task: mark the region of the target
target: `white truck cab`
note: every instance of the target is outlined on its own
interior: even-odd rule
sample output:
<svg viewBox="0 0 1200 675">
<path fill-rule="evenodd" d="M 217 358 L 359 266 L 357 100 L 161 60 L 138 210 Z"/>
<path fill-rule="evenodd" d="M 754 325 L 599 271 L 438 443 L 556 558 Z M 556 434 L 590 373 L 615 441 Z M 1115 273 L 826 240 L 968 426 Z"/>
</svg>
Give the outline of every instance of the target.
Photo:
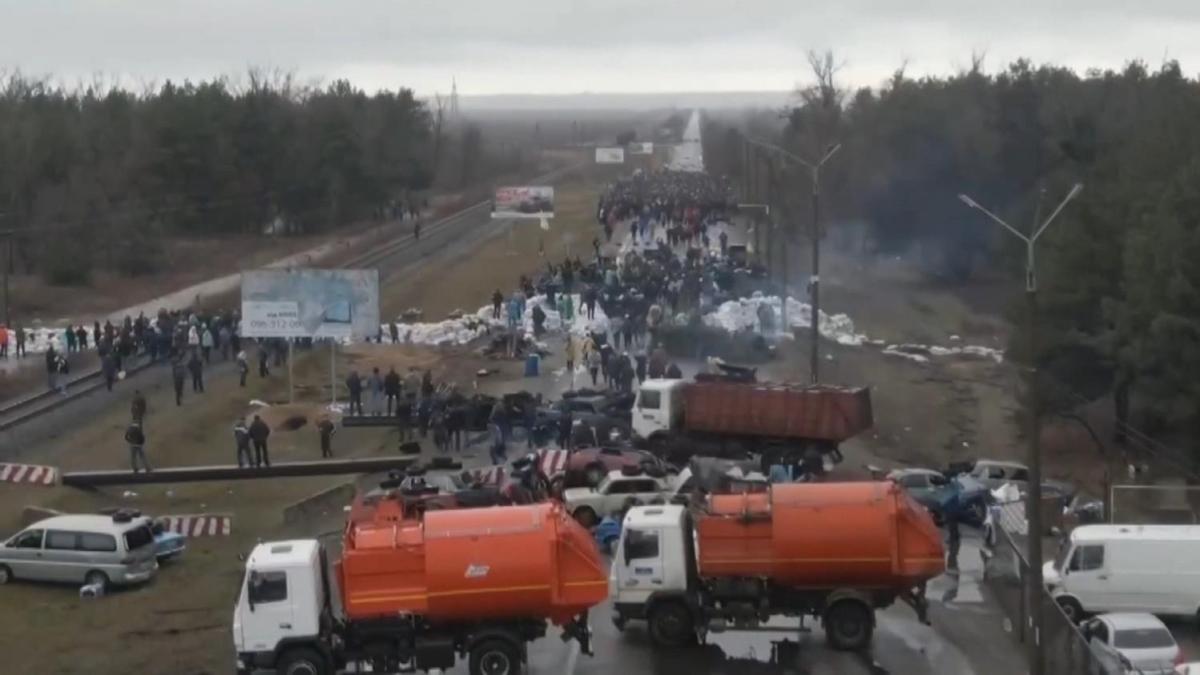
<svg viewBox="0 0 1200 675">
<path fill-rule="evenodd" d="M 647 606 L 654 600 L 666 596 L 680 595 L 688 591 L 690 571 L 695 569 L 695 551 L 690 520 L 685 506 L 670 504 L 630 508 L 623 521 L 620 541 L 614 556 L 609 578 L 610 598 L 618 609 L 617 616 L 625 618 L 645 618 Z"/>
<path fill-rule="evenodd" d="M 322 613 L 326 605 L 326 583 L 320 546 L 317 540 L 290 540 L 257 544 L 246 561 L 246 572 L 233 617 L 233 640 L 238 656 L 238 672 L 251 672 L 257 667 L 264 667 L 275 663 L 277 657 L 293 646 L 316 642 L 320 639 Z"/>
<path fill-rule="evenodd" d="M 648 440 L 657 433 L 666 432 L 679 429 L 682 425 L 684 409 L 683 402 L 683 389 L 685 381 L 677 379 L 649 379 L 643 382 L 637 393 L 632 413 L 632 429 L 635 437 Z"/>
</svg>

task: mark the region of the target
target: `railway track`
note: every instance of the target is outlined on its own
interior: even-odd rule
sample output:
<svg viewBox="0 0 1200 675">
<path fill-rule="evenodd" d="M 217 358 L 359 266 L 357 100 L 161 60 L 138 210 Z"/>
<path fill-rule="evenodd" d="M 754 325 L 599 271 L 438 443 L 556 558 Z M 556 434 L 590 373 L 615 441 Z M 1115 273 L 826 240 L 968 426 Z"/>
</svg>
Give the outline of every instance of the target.
<svg viewBox="0 0 1200 675">
<path fill-rule="evenodd" d="M 49 390 L 29 395 L 0 407 L 0 432 L 7 431 L 105 387 L 100 368 L 95 368 L 68 381 L 64 393 Z M 361 268 L 377 266 L 392 257 L 418 246 L 419 242 L 411 233 L 402 236 L 344 262 L 342 266 L 349 268 Z M 474 220 L 490 212 L 490 201 L 484 200 L 421 228 L 423 240 L 452 229 L 466 220 Z M 577 166 L 568 166 L 531 179 L 528 184 L 538 184 L 554 180 L 578 168 Z M 125 371 L 127 379 L 156 365 L 143 357 L 135 357 L 136 363 Z"/>
</svg>

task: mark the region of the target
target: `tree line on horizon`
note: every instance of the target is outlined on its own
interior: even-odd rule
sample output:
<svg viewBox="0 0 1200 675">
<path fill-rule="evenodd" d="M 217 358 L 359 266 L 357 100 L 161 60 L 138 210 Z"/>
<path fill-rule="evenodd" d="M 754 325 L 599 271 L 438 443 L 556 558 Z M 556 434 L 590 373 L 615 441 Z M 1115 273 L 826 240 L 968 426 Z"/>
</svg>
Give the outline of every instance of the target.
<svg viewBox="0 0 1200 675">
<path fill-rule="evenodd" d="M 421 203 L 432 185 L 460 189 L 492 173 L 510 170 L 528 159 L 510 152 L 489 156 L 480 126 L 469 122 L 450 124 L 442 104 L 425 104 L 408 89 L 367 93 L 340 79 L 323 86 L 297 84 L 291 75 L 253 71 L 236 83 L 223 77 L 199 82 L 167 82 L 136 92 L 114 85 L 98 84 L 70 89 L 12 72 L 0 78 L 0 231 L 14 230 L 15 268 L 58 284 L 88 284 L 94 270 L 105 269 L 128 275 L 148 274 L 161 268 L 164 237 L 323 232 L 390 212 L 391 207 Z"/>
<path fill-rule="evenodd" d="M 995 73 L 985 73 L 979 56 L 967 70 L 947 77 L 909 78 L 901 68 L 881 87 L 847 91 L 837 85 L 832 55 L 810 57 L 816 83 L 799 91 L 795 107 L 706 120 L 705 156 L 711 170 L 727 175 L 750 191 L 769 192 L 797 237 L 810 230 L 808 175 L 779 162 L 768 172 L 768 153 L 747 153 L 744 136 L 765 140 L 812 159 L 836 142 L 842 146 L 821 173 L 825 234 L 836 234 L 839 228 L 862 228 L 876 252 L 913 254 L 935 276 L 949 283 L 969 283 L 976 275 L 1013 275 L 1014 298 L 1023 287 L 1024 245 L 957 198 L 963 193 L 1025 232 L 1037 216 L 1044 219 L 1077 181 L 1085 187 L 1038 242 L 1040 292 L 1038 364 L 1043 400 L 1050 413 L 1071 410 L 1086 401 L 1109 398 L 1121 431 L 1127 422 L 1153 433 L 1178 433 L 1189 440 L 1200 437 L 1200 172 L 1200 80 L 1185 75 L 1176 61 L 1154 69 L 1133 61 L 1121 70 L 1079 72 L 1020 59 Z M 1028 363 L 1024 322 L 1014 315 L 1010 354 Z"/>
</svg>

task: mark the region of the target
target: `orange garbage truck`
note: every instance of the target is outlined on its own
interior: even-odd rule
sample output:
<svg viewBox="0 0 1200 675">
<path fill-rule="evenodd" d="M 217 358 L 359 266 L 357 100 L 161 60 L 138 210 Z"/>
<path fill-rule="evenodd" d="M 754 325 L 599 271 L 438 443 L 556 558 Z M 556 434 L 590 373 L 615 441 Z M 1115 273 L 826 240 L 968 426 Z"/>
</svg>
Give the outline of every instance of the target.
<svg viewBox="0 0 1200 675">
<path fill-rule="evenodd" d="M 609 579 L 615 626 L 623 630 L 628 620 L 647 620 L 650 637 L 658 645 L 681 646 L 702 639 L 708 629 L 756 629 L 773 617 L 817 617 L 823 625 L 828 643 L 836 649 L 855 650 L 869 646 L 875 623 L 875 609 L 890 606 L 897 598 L 908 602 L 925 621 L 924 583 L 945 571 L 941 536 L 927 512 L 892 482 L 774 484 L 767 492 L 712 496 L 692 509 L 679 505 L 639 506 L 627 511 Z"/>
<path fill-rule="evenodd" d="M 330 566 L 326 549 L 318 540 L 292 540 L 258 544 L 250 555 L 234 615 L 233 632 L 240 674 L 268 668 L 289 675 L 322 675 L 350 668 L 357 672 L 403 672 L 451 668 L 465 656 L 471 675 L 514 675 L 526 660 L 527 643 L 546 635 L 550 623 L 560 627 L 562 640 L 578 640 L 583 652 L 591 654 L 587 610 L 604 600 L 607 592 L 606 572 L 590 535 L 555 503 L 424 512 L 419 518 L 407 517 L 384 501 L 373 516 L 358 505 L 344 532 L 341 551 Z"/>
</svg>

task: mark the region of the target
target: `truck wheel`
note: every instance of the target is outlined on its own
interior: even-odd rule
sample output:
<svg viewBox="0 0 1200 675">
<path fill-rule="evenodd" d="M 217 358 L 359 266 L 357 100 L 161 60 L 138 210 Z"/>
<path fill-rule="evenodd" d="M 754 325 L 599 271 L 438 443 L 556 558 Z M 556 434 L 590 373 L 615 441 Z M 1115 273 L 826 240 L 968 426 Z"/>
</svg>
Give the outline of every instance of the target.
<svg viewBox="0 0 1200 675">
<path fill-rule="evenodd" d="M 483 642 L 471 650 L 469 657 L 469 675 L 516 675 L 520 670 L 520 658 L 519 651 L 515 645 L 508 641 L 500 639 L 491 639 Z"/>
<path fill-rule="evenodd" d="M 835 649 L 843 651 L 855 651 L 865 649 L 870 643 L 873 630 L 873 618 L 870 608 L 860 602 L 853 600 L 840 600 L 826 610 L 823 621 L 828 644 Z"/>
<path fill-rule="evenodd" d="M 668 647 L 682 647 L 690 643 L 694 637 L 694 627 L 690 613 L 684 605 L 678 602 L 667 602 L 656 605 L 652 610 L 648 618 L 649 630 L 652 641 L 658 645 Z"/>
<path fill-rule="evenodd" d="M 278 662 L 277 671 L 278 675 L 326 675 L 327 671 L 324 659 L 318 652 L 307 648 L 297 648 L 284 653 Z"/>
<path fill-rule="evenodd" d="M 1074 624 L 1077 624 L 1083 620 L 1085 616 L 1084 610 L 1077 599 L 1067 596 L 1063 596 L 1056 599 L 1056 601 L 1066 617 Z"/>
<path fill-rule="evenodd" d="M 586 528 L 591 529 L 600 521 L 594 509 L 585 506 L 576 510 L 573 515 L 578 522 Z"/>
</svg>

